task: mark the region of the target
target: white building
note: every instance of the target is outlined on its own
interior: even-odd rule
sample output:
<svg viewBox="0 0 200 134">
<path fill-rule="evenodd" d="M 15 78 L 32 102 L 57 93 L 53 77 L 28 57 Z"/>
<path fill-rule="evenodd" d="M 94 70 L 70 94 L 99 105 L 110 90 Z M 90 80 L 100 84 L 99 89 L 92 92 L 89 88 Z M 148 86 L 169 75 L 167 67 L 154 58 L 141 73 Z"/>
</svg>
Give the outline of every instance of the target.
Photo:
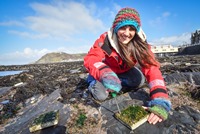
<svg viewBox="0 0 200 134">
<path fill-rule="evenodd" d="M 159 56 L 166 55 L 173 55 L 177 53 L 178 53 L 178 51 L 179 47 L 175 47 L 171 45 L 161 45 L 159 46 L 151 46 L 151 49 L 153 53 Z"/>
</svg>

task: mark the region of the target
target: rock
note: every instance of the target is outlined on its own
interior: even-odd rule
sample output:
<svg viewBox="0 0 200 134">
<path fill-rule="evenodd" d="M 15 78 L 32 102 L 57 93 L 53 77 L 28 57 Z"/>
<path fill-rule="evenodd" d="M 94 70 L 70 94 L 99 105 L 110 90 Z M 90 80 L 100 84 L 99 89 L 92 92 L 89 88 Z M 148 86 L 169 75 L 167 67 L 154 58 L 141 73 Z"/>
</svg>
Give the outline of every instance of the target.
<svg viewBox="0 0 200 134">
<path fill-rule="evenodd" d="M 200 64 L 200 56 L 178 56 L 176 57 L 167 57 L 159 58 L 161 65 L 161 70 L 165 77 L 165 79 L 170 98 L 172 102 L 172 109 L 170 113 L 169 119 L 161 123 L 155 125 L 151 125 L 147 122 L 133 131 L 132 131 L 116 120 L 113 116 L 113 112 L 117 112 L 117 107 L 115 101 L 111 98 L 109 98 L 103 102 L 96 101 L 87 90 L 87 86 L 86 79 L 88 74 L 83 65 L 82 61 L 77 62 L 42 64 L 19 65 L 5 66 L 0 66 L 0 70 L 28 70 L 16 75 L 0 77 L 0 102 L 9 99 L 12 105 L 9 105 L 11 111 L 14 109 L 12 117 L 6 119 L 2 118 L 6 113 L 5 106 L 1 107 L 0 122 L 0 133 L 7 134 L 23 133 L 28 134 L 30 133 L 28 129 L 29 124 L 34 118 L 43 113 L 55 109 L 59 109 L 61 117 L 59 120 L 59 124 L 55 127 L 51 127 L 34 133 L 46 133 L 50 134 L 56 133 L 60 134 L 69 133 L 119 133 L 147 133 L 146 129 L 150 133 L 164 133 L 168 134 L 175 133 L 194 133 L 198 132 L 200 127 L 199 118 L 199 111 L 200 107 L 199 99 L 200 95 L 199 86 L 199 77 L 200 67 L 196 65 Z M 135 92 L 130 92 L 119 95 L 117 97 L 121 109 L 132 104 L 144 105 L 149 99 L 149 88 L 142 88 Z M 87 118 L 82 127 L 79 127 L 75 124 L 77 119 L 81 113 L 86 115 Z M 14 85 L 18 83 L 27 83 L 24 85 L 14 87 Z M 190 66 L 180 63 L 190 63 Z"/>
<path fill-rule="evenodd" d="M 24 85 L 26 85 L 22 82 L 15 84 L 14 87 L 18 87 Z"/>
<path fill-rule="evenodd" d="M 107 133 L 130 134 L 130 133 L 143 134 L 161 134 L 182 133 L 192 133 L 197 134 L 200 130 L 199 126 L 200 120 L 200 113 L 197 111 L 188 106 L 180 106 L 175 109 L 171 111 L 171 113 L 166 121 L 152 125 L 147 122 L 142 125 L 134 130 L 129 129 L 129 128 L 114 117 L 114 114 L 118 111 L 114 99 L 112 99 L 102 103 L 101 108 L 102 115 L 105 123 L 104 122 L 103 126 L 107 131 Z M 136 98 L 141 95 L 139 94 L 141 93 L 129 93 L 117 97 L 118 102 L 121 110 L 129 105 L 141 105 L 145 104 L 140 100 L 134 99 L 132 98 Z"/>
<path fill-rule="evenodd" d="M 182 72 L 180 73 L 175 73 L 169 74 L 165 76 L 165 82 L 168 84 L 179 83 L 184 82 L 188 82 L 196 85 L 200 85 L 200 80 L 199 82 L 200 78 L 200 72 Z"/>
<path fill-rule="evenodd" d="M 1 97 L 7 94 L 12 88 L 13 87 L 1 87 L 0 90 L 0 97 Z"/>
<path fill-rule="evenodd" d="M 5 101 L 0 102 L 0 104 L 4 104 L 5 105 L 9 103 L 11 101 L 7 100 L 3 100 Z"/>
<path fill-rule="evenodd" d="M 59 90 L 55 90 L 53 93 L 48 96 L 45 96 L 39 101 L 35 104 L 28 107 L 22 110 L 22 114 L 12 120 L 12 123 L 7 124 L 4 131 L 1 133 L 6 134 L 16 134 L 14 133 L 28 134 L 30 133 L 29 128 L 28 128 L 32 121 L 33 121 L 34 117 L 36 117 L 41 114 L 45 112 L 56 110 L 59 110 L 60 116 L 61 117 L 59 120 L 59 126 L 65 126 L 66 122 L 69 117 L 70 111 L 69 107 L 66 106 L 58 101 L 57 100 L 60 96 Z M 53 128 L 52 129 L 53 131 Z"/>
</svg>

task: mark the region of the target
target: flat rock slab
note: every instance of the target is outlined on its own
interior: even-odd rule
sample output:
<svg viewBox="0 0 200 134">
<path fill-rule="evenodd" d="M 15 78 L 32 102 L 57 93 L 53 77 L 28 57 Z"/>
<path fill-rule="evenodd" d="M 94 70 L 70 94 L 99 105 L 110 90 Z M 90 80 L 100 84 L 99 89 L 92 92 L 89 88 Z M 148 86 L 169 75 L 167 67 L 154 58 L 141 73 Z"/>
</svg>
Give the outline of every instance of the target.
<svg viewBox="0 0 200 134">
<path fill-rule="evenodd" d="M 175 109 L 170 112 L 169 117 L 166 121 L 152 125 L 147 122 L 142 125 L 134 130 L 133 131 L 131 130 L 120 122 L 114 117 L 114 113 L 118 112 L 118 109 L 116 103 L 115 98 L 106 101 L 101 104 L 100 111 L 101 109 L 104 124 L 102 124 L 102 126 L 107 132 L 107 134 L 128 134 L 132 133 L 139 134 L 162 134 L 183 133 L 192 133 L 197 134 L 200 130 L 200 113 L 187 106 L 182 106 Z M 136 92 L 132 92 L 126 93 L 117 97 L 116 99 L 120 109 L 122 109 L 130 105 L 144 105 L 147 100 L 148 100 L 148 96 L 144 95 L 145 94 L 140 91 Z"/>
<path fill-rule="evenodd" d="M 168 83 L 166 84 L 170 84 L 184 82 L 188 82 L 193 84 L 200 85 L 200 72 L 183 72 L 179 73 L 175 73 L 167 75 L 166 74 L 165 81 L 166 82 Z"/>
<path fill-rule="evenodd" d="M 34 134 L 48 133 L 49 134 L 64 134 L 65 132 L 65 125 L 67 121 L 68 118 L 69 120 L 70 112 L 70 108 L 66 105 L 58 101 L 60 98 L 60 91 L 58 90 L 56 90 L 53 92 L 48 96 L 46 96 L 38 98 L 38 103 L 37 101 L 34 105 L 28 106 L 22 110 L 21 115 L 20 115 L 13 119 L 13 121 L 6 126 L 5 127 L 5 131 L 4 129 L 3 134 L 19 134 L 17 133 L 24 134 L 31 134 L 33 133 L 30 133 L 29 128 L 30 123 L 38 116 L 43 113 L 45 113 L 54 110 L 59 110 L 60 117 L 59 118 L 59 122 L 57 126 L 55 127 L 50 127 L 47 129 L 42 130 L 40 131 L 36 131 Z"/>
<path fill-rule="evenodd" d="M 11 87 L 1 87 L 0 90 L 0 97 L 5 95 L 9 92 L 11 92 L 9 91 L 13 88 Z"/>
</svg>

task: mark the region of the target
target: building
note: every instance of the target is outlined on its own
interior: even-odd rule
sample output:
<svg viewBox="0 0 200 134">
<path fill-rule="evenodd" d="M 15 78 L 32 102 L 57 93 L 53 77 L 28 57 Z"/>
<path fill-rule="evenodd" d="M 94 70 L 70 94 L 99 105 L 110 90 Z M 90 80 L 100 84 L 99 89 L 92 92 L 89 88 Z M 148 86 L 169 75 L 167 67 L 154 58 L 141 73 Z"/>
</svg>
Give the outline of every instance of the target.
<svg viewBox="0 0 200 134">
<path fill-rule="evenodd" d="M 177 54 L 182 55 L 196 55 L 198 54 L 199 56 L 200 52 L 200 29 L 198 30 L 194 31 L 196 32 L 191 33 L 191 43 L 186 45 L 184 45 L 179 48 L 179 53 Z"/>
<path fill-rule="evenodd" d="M 179 48 L 178 47 L 174 47 L 171 45 L 162 45 L 160 46 L 151 46 L 151 49 L 154 54 L 158 56 L 168 56 L 173 55 L 177 53 L 178 53 Z"/>
<path fill-rule="evenodd" d="M 197 30 L 193 33 L 191 33 L 191 45 L 200 45 L 200 30 Z"/>
<path fill-rule="evenodd" d="M 200 52 L 200 29 L 198 30 L 194 31 L 196 32 L 191 33 L 191 44 L 185 44 L 179 47 L 174 47 L 171 45 L 165 45 L 155 46 L 151 46 L 151 49 L 153 53 L 157 56 L 168 56 L 178 54 L 176 53 L 183 54 L 199 54 Z"/>
</svg>

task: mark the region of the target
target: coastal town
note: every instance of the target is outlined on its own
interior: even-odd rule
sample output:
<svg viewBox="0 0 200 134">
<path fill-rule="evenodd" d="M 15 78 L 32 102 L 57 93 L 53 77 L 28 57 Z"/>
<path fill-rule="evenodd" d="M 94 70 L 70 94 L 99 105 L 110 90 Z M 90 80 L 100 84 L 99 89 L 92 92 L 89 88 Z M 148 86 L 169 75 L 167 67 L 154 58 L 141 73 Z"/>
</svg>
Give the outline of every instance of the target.
<svg viewBox="0 0 200 134">
<path fill-rule="evenodd" d="M 183 44 L 179 46 L 174 46 L 170 44 L 166 45 L 155 45 L 151 46 L 151 49 L 153 53 L 157 56 L 170 56 L 178 54 L 180 55 L 180 54 L 184 55 L 182 54 L 188 55 L 199 54 L 200 52 L 200 30 L 196 30 L 195 32 L 191 33 L 191 43 L 185 44 Z"/>
</svg>

